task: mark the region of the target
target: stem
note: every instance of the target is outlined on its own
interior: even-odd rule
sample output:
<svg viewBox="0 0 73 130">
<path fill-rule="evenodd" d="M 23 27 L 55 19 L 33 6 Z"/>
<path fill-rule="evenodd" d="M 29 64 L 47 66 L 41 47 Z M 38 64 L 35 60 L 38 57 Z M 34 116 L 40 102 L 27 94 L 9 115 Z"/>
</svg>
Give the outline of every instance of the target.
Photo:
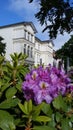
<svg viewBox="0 0 73 130">
<path fill-rule="evenodd" d="M 31 129 L 32 123 L 31 124 L 31 119 L 30 117 L 27 123 L 27 125 L 25 129 L 26 130 L 31 130 L 32 128 Z"/>
</svg>

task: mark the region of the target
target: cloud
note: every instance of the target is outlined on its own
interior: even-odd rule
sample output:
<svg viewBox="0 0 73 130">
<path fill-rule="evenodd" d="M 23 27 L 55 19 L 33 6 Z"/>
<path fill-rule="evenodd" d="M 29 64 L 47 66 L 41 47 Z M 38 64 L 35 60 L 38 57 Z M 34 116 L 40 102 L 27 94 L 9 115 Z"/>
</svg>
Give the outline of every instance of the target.
<svg viewBox="0 0 73 130">
<path fill-rule="evenodd" d="M 47 33 L 46 32 L 42 33 L 42 31 L 44 27 L 45 26 L 41 26 L 40 23 L 41 22 L 37 22 L 39 21 L 35 18 L 35 15 L 38 11 L 39 10 L 39 6 L 38 2 L 35 2 L 35 1 L 30 4 L 29 4 L 28 0 L 9 0 L 9 8 L 8 6 L 9 11 L 11 11 L 15 13 L 24 19 L 24 21 L 31 21 L 35 24 L 34 25 L 36 28 L 38 32 L 37 35 L 41 40 L 44 40 L 44 38 L 49 39 L 49 37 Z M 45 34 L 45 38 L 44 36 Z"/>
<path fill-rule="evenodd" d="M 56 50 L 60 49 L 70 38 L 70 35 L 73 35 L 73 32 L 72 32 L 69 34 L 65 32 L 64 35 L 58 34 L 56 38 L 56 39 L 53 40 L 54 46 L 55 44 L 54 49 Z M 43 25 L 43 27 L 41 26 L 40 25 L 37 21 L 35 24 L 38 31 L 37 36 L 38 37 L 42 40 L 49 40 L 50 39 L 49 36 L 48 31 L 46 31 L 42 33 L 42 31 L 44 27 Z"/>
<path fill-rule="evenodd" d="M 54 41 L 55 46 L 55 50 L 59 49 L 69 40 L 71 35 L 73 35 L 73 32 L 72 32 L 69 34 L 65 32 L 64 35 L 59 34 L 55 40 Z"/>
<path fill-rule="evenodd" d="M 36 2 L 32 2 L 30 5 L 28 1 L 29 0 L 9 0 L 9 6 L 8 7 L 9 11 L 11 11 L 15 13 L 20 17 L 22 17 L 20 18 L 25 20 L 23 21 L 31 21 L 35 24 L 34 25 L 36 28 L 38 32 L 36 35 L 36 36 L 42 40 L 49 40 L 49 36 L 47 31 L 43 33 L 42 32 L 42 31 L 44 27 L 45 26 L 41 26 L 37 19 L 36 19 L 34 15 L 38 12 L 39 8 L 39 4 Z M 60 49 L 63 44 L 64 46 L 64 42 L 65 43 L 70 39 L 70 35 L 73 34 L 73 33 L 69 34 L 65 33 L 64 36 L 60 35 L 58 35 L 58 37 L 54 40 L 53 41 L 55 45 L 55 50 L 59 49 L 59 47 Z"/>
<path fill-rule="evenodd" d="M 21 12 L 21 14 L 24 10 L 24 14 L 25 13 L 29 15 L 30 15 L 31 12 L 31 15 L 36 12 L 36 11 L 38 7 L 36 2 L 31 2 L 33 3 L 29 4 L 28 0 L 9 0 L 9 9 L 17 13 Z"/>
<path fill-rule="evenodd" d="M 39 7 L 37 2 L 33 1 L 35 2 L 29 3 L 29 0 L 9 0 L 8 10 L 14 13 L 18 16 L 25 21 L 30 21 L 34 22 L 36 20 L 35 15 L 37 12 Z"/>
<path fill-rule="evenodd" d="M 14 11 L 18 11 L 23 10 L 25 6 L 24 1 L 25 0 L 10 0 L 9 3 L 10 1 L 9 6 L 9 8 Z"/>
</svg>

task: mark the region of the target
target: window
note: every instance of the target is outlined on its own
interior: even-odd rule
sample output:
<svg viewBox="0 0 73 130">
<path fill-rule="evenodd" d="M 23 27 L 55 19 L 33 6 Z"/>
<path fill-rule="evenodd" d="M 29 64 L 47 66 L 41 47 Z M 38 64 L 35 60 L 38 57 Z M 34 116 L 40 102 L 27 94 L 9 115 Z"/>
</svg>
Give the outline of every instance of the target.
<svg viewBox="0 0 73 130">
<path fill-rule="evenodd" d="M 28 31 L 28 39 L 30 42 L 30 33 Z"/>
<path fill-rule="evenodd" d="M 33 35 L 31 33 L 31 42 L 33 42 Z"/>
<path fill-rule="evenodd" d="M 40 50 L 40 44 L 38 44 L 38 50 Z"/>
<path fill-rule="evenodd" d="M 26 54 L 26 44 L 24 44 L 24 54 Z"/>
<path fill-rule="evenodd" d="M 28 46 L 27 51 L 27 55 L 30 56 L 30 46 Z"/>
<path fill-rule="evenodd" d="M 24 37 L 26 40 L 26 30 L 24 30 Z"/>
<path fill-rule="evenodd" d="M 40 58 L 40 65 L 42 65 L 42 58 Z"/>
<path fill-rule="evenodd" d="M 41 55 L 37 54 L 37 62 L 40 63 L 40 56 Z"/>
<path fill-rule="evenodd" d="M 33 48 L 31 46 L 31 59 L 33 56 Z"/>
</svg>

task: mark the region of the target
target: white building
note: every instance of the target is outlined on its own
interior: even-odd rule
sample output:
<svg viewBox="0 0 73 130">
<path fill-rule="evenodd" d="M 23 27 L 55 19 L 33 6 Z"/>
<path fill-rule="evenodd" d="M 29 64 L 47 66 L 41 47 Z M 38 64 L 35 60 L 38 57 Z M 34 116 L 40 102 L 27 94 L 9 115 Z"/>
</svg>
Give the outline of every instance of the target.
<svg viewBox="0 0 73 130">
<path fill-rule="evenodd" d="M 46 67 L 49 63 L 52 64 L 53 62 L 53 51 L 54 43 L 53 45 L 52 41 L 46 40 L 47 41 L 42 41 L 35 36 L 35 35 L 37 32 L 36 28 L 35 27 L 32 22 L 19 22 L 21 23 L 9 24 L 11 25 L 0 26 L 0 36 L 4 38 L 4 43 L 6 43 L 6 55 L 5 55 L 7 60 L 10 60 L 10 54 L 13 54 L 15 52 L 20 53 L 20 52 L 24 53 L 28 55 L 27 62 L 28 64 L 29 62 L 30 66 L 40 64 L 44 64 Z"/>
<path fill-rule="evenodd" d="M 54 45 L 52 41 L 50 40 L 42 41 L 36 37 L 35 40 L 36 38 L 35 43 L 35 65 L 40 64 L 44 64 L 44 66 L 47 66 L 49 64 L 53 64 L 53 47 Z"/>
</svg>

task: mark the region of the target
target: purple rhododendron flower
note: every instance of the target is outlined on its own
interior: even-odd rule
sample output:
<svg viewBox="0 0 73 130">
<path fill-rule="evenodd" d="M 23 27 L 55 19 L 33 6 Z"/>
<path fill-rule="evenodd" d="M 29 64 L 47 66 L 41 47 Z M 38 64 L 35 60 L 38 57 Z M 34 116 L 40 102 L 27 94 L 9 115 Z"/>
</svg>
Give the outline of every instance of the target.
<svg viewBox="0 0 73 130">
<path fill-rule="evenodd" d="M 71 88 L 69 84 L 70 84 L 70 80 L 65 72 L 58 69 L 54 67 L 52 67 L 51 65 L 49 66 L 45 68 L 44 68 L 41 66 L 35 69 L 31 70 L 31 72 L 30 73 L 26 75 L 25 80 L 22 85 L 22 89 L 24 94 L 24 96 L 26 99 L 27 100 L 33 99 L 31 100 L 35 101 L 36 104 L 40 104 L 43 100 L 44 101 L 49 104 L 50 102 L 51 104 L 52 100 L 60 94 L 65 95 L 67 91 L 68 88 L 71 91 L 73 91 L 73 87 L 71 84 Z"/>
</svg>

